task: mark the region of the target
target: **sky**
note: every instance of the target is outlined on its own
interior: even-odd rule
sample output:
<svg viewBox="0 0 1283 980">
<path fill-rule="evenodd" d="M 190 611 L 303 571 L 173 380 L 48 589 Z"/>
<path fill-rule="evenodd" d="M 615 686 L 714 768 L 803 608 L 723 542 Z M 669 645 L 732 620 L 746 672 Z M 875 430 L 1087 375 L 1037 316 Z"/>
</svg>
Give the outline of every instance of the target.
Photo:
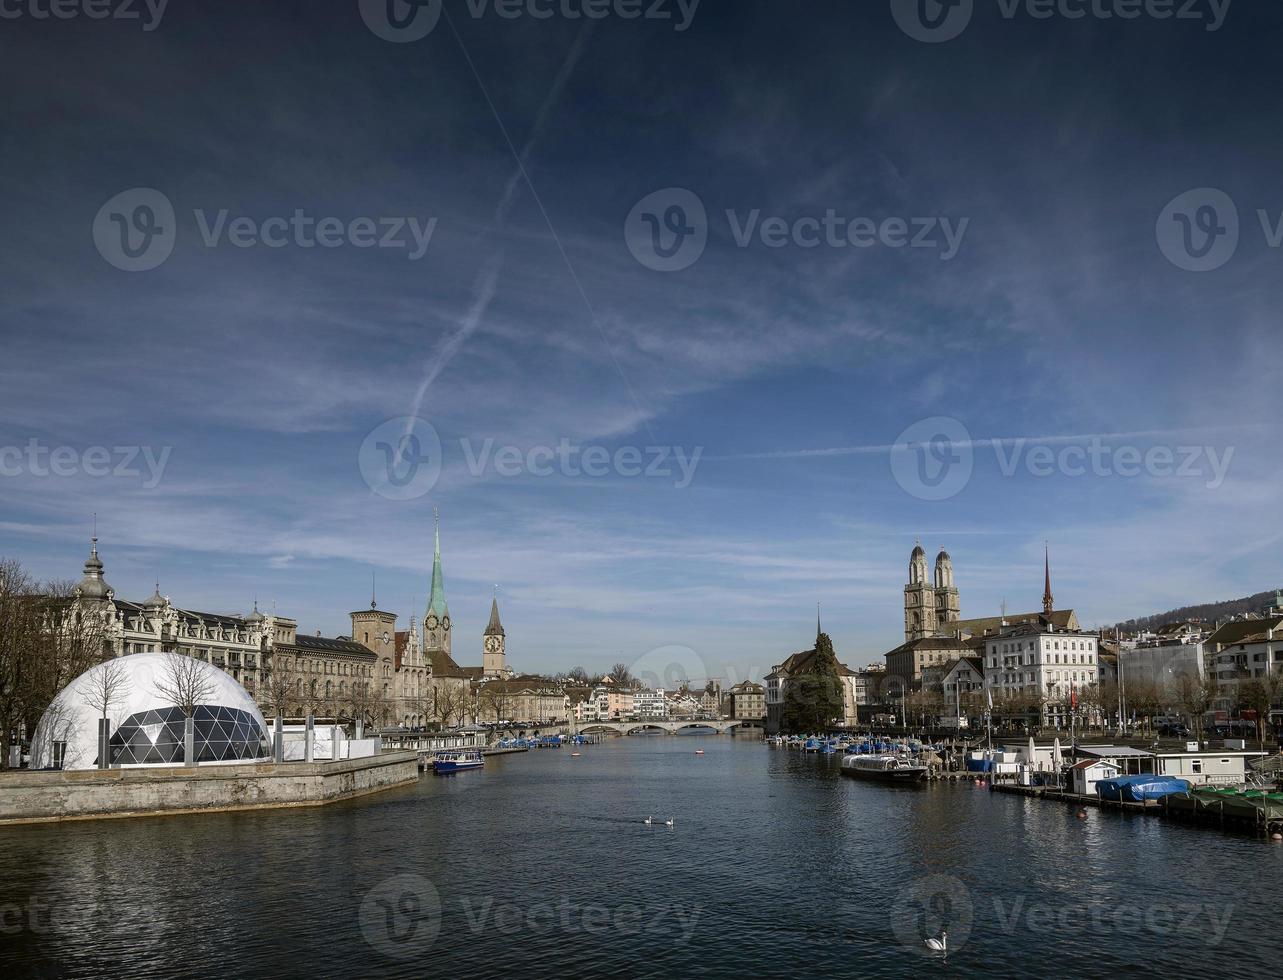
<svg viewBox="0 0 1283 980">
<path fill-rule="evenodd" d="M 874 663 L 903 639 L 902 594 L 913 544 L 951 553 L 964 618 L 1040 608 L 1046 547 L 1057 601 L 1089 626 L 1278 587 L 1283 193 L 1277 5 L 1201 0 L 1164 19 L 1172 4 L 984 2 L 872 0 L 779 4 L 762 0 L 453 2 L 71 2 L 54 18 L 46 0 L 9 0 L 0 29 L 4 289 L 0 299 L 0 551 L 40 578 L 78 579 L 94 522 L 109 583 L 126 599 L 161 591 L 181 607 L 234 613 L 274 607 L 308 632 L 341 635 L 375 588 L 380 609 L 424 612 L 437 509 L 457 661 L 475 664 L 496 588 L 513 666 L 522 672 L 681 664 L 689 677 L 756 678 L 814 639 L 816 605 L 844 663 Z"/>
</svg>

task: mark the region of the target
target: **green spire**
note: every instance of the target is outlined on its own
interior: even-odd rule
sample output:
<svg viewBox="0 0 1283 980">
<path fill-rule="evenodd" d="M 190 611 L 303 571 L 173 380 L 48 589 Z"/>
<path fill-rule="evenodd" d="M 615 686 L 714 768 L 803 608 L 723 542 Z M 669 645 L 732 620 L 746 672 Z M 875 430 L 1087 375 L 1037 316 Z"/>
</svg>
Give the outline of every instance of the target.
<svg viewBox="0 0 1283 980">
<path fill-rule="evenodd" d="M 430 602 L 428 608 L 428 612 L 436 615 L 439 620 L 448 615 L 448 607 L 445 599 L 441 563 L 439 527 L 439 514 L 434 510 L 435 534 L 433 568 L 432 572 Z"/>
</svg>

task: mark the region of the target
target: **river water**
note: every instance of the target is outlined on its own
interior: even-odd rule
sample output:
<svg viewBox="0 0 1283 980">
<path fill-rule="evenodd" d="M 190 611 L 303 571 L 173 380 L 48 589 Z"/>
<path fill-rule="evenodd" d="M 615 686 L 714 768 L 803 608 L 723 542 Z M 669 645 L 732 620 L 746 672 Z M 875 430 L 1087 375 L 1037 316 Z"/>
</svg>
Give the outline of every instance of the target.
<svg viewBox="0 0 1283 980">
<path fill-rule="evenodd" d="M 324 808 L 97 821 L 0 829 L 0 976 L 406 976 L 623 977 L 1117 975 L 1123 971 L 1278 976 L 1283 957 L 1275 929 L 1283 886 L 1283 844 L 1145 817 L 1091 811 L 1083 820 L 1068 806 L 989 792 L 972 784 L 889 787 L 842 778 L 835 761 L 726 736 L 619 738 L 600 745 L 491 758 L 484 771 L 423 778 L 414 786 Z M 948 955 L 930 953 L 922 937 L 949 930 Z"/>
</svg>

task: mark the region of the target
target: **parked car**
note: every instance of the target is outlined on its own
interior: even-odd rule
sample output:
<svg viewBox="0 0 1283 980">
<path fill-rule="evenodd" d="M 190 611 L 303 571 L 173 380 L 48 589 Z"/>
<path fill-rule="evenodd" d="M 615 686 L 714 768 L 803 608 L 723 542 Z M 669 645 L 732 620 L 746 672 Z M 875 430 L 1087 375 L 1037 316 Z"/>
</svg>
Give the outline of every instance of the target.
<svg viewBox="0 0 1283 980">
<path fill-rule="evenodd" d="M 1188 737 L 1191 733 L 1189 728 L 1183 724 L 1166 724 L 1158 726 L 1158 734 L 1163 737 L 1180 738 Z"/>
</svg>

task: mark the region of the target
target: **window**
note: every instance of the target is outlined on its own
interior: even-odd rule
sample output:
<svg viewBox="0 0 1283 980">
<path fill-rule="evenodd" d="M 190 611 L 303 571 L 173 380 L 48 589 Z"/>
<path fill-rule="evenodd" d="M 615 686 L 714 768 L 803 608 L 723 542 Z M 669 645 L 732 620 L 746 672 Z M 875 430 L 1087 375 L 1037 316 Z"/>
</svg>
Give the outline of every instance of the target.
<svg viewBox="0 0 1283 980">
<path fill-rule="evenodd" d="M 1202 767 L 1202 759 L 1191 759 L 1191 772 L 1195 774 L 1201 774 L 1203 770 Z"/>
</svg>

